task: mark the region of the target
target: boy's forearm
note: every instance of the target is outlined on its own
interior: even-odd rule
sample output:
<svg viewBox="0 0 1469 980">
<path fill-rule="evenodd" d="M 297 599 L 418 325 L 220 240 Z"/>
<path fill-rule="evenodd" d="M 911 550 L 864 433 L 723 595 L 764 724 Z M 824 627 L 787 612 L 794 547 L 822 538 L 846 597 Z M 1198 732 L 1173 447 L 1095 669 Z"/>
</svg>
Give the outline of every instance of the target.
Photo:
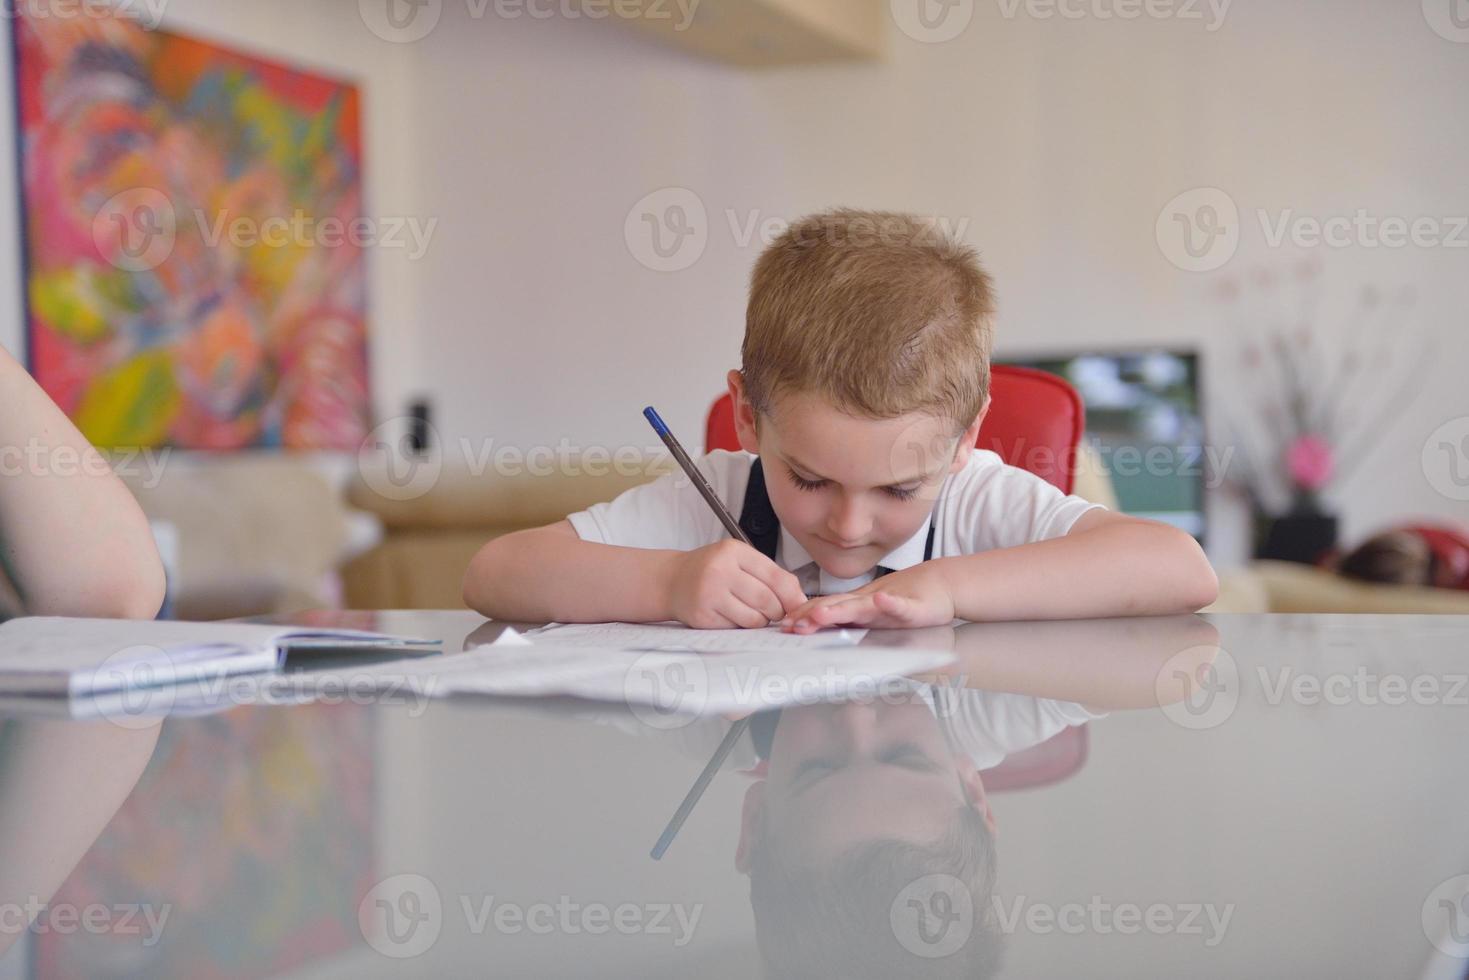
<svg viewBox="0 0 1469 980">
<path fill-rule="evenodd" d="M 1217 596 L 1217 578 L 1198 544 L 1183 531 L 1161 524 L 1134 523 L 1094 528 L 1084 532 L 1010 548 L 934 560 L 948 585 L 958 618 L 972 621 L 1088 618 L 1193 612 L 1212 602 Z"/>
<path fill-rule="evenodd" d="M 671 619 L 669 576 L 674 562 L 682 552 L 613 546 L 583 541 L 577 538 L 538 530 L 518 532 L 490 541 L 474 557 L 464 579 L 464 600 L 470 607 L 490 618 L 523 622 L 657 622 Z"/>
</svg>

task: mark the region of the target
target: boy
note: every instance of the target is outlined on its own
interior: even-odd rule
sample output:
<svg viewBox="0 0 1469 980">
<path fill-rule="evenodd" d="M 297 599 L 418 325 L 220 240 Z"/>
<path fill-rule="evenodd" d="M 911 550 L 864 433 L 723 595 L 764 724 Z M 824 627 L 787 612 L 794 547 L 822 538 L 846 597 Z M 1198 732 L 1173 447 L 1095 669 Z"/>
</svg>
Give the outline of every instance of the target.
<svg viewBox="0 0 1469 980">
<path fill-rule="evenodd" d="M 9 353 L 0 348 L 0 620 L 15 614 L 152 619 L 158 614 L 165 592 L 164 570 L 147 521 L 135 500 L 93 447 Z"/>
<path fill-rule="evenodd" d="M 768 750 L 744 796 L 735 865 L 748 879 L 758 947 L 767 977 L 988 977 L 996 974 L 1004 938 L 993 910 L 997 868 L 996 826 L 978 767 L 943 731 L 944 722 L 915 694 L 911 699 L 803 706 L 782 711 L 769 736 Z M 1055 713 L 1052 731 L 1087 720 L 1091 715 L 1079 706 L 1001 694 L 1017 704 L 1021 714 Z M 946 689 L 942 693 L 963 698 L 991 693 Z"/>
<path fill-rule="evenodd" d="M 700 628 L 764 627 L 773 622 L 802 634 L 833 625 L 906 628 L 965 620 L 1068 618 L 1192 612 L 1214 600 L 1218 581 L 1197 543 L 1181 530 L 1086 503 L 974 446 L 989 405 L 989 371 L 994 305 L 990 281 L 971 250 L 910 215 L 839 210 L 803 218 L 764 252 L 753 273 L 741 370 L 727 375 L 742 452 L 709 452 L 697 465 L 757 546 L 734 542 L 685 476 L 669 475 L 551 525 L 491 540 L 472 560 L 463 584 L 466 604 L 492 618 L 531 621 L 677 621 Z"/>
</svg>

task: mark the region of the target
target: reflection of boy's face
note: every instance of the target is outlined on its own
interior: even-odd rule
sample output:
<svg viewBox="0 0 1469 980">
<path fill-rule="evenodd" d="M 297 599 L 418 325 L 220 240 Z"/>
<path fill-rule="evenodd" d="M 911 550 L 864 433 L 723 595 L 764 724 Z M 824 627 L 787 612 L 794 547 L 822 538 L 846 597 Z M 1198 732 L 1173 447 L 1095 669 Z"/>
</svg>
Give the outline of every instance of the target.
<svg viewBox="0 0 1469 980">
<path fill-rule="evenodd" d="M 781 840 L 781 850 L 821 865 L 860 843 L 875 839 L 901 839 L 923 844 L 937 839 L 952 825 L 956 806 L 974 806 L 994 828 L 978 772 L 970 760 L 954 758 L 930 709 L 915 698 L 912 703 L 819 705 L 785 710 L 775 731 L 766 779 L 752 785 L 746 797 L 742 836 L 736 861 L 743 871 L 748 865 L 748 846 L 754 821 L 763 815 L 767 835 Z"/>
<path fill-rule="evenodd" d="M 977 437 L 978 419 L 967 434 L 955 437 L 950 421 L 916 413 L 886 420 L 858 419 L 841 412 L 819 397 L 802 393 L 783 394 L 774 417 L 763 415 L 758 434 L 743 394 L 743 380 L 736 370 L 728 376 L 742 448 L 761 456 L 769 499 L 782 524 L 822 568 L 837 578 L 854 578 L 869 572 L 882 558 L 913 536 L 930 514 L 943 479 L 964 467 Z"/>
</svg>

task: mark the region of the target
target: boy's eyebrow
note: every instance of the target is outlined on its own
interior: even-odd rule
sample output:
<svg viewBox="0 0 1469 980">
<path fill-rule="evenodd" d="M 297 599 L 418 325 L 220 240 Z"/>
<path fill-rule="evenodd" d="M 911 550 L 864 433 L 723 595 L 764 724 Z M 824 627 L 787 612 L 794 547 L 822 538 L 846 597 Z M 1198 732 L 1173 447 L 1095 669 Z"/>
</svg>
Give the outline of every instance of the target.
<svg viewBox="0 0 1469 980">
<path fill-rule="evenodd" d="M 815 469 L 807 466 L 787 453 L 782 452 L 781 454 L 787 463 L 791 464 L 818 480 L 827 480 L 830 479 L 819 475 Z M 908 483 L 920 483 L 927 479 L 927 472 L 902 480 L 895 480 L 882 486 L 901 486 Z"/>
</svg>

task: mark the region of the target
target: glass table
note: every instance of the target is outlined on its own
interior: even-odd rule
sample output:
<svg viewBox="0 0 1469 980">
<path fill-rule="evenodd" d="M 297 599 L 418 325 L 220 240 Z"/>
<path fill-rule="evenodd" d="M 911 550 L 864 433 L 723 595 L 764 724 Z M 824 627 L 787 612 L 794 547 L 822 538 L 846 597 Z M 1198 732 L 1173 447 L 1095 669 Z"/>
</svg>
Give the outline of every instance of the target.
<svg viewBox="0 0 1469 980">
<path fill-rule="evenodd" d="M 429 977 L 1082 976 L 1464 977 L 1469 958 L 1469 781 L 1454 755 L 1469 742 L 1469 616 L 1220 616 L 962 625 L 937 630 L 869 632 L 863 645 L 953 649 L 952 666 L 849 702 L 805 704 L 751 718 L 661 860 L 649 850 L 735 721 L 590 701 L 334 693 L 306 703 L 242 705 L 207 715 L 77 721 L 0 708 L 0 977 Z M 451 652 L 491 640 L 505 627 L 466 612 L 309 613 L 299 621 L 440 638 Z"/>
</svg>

